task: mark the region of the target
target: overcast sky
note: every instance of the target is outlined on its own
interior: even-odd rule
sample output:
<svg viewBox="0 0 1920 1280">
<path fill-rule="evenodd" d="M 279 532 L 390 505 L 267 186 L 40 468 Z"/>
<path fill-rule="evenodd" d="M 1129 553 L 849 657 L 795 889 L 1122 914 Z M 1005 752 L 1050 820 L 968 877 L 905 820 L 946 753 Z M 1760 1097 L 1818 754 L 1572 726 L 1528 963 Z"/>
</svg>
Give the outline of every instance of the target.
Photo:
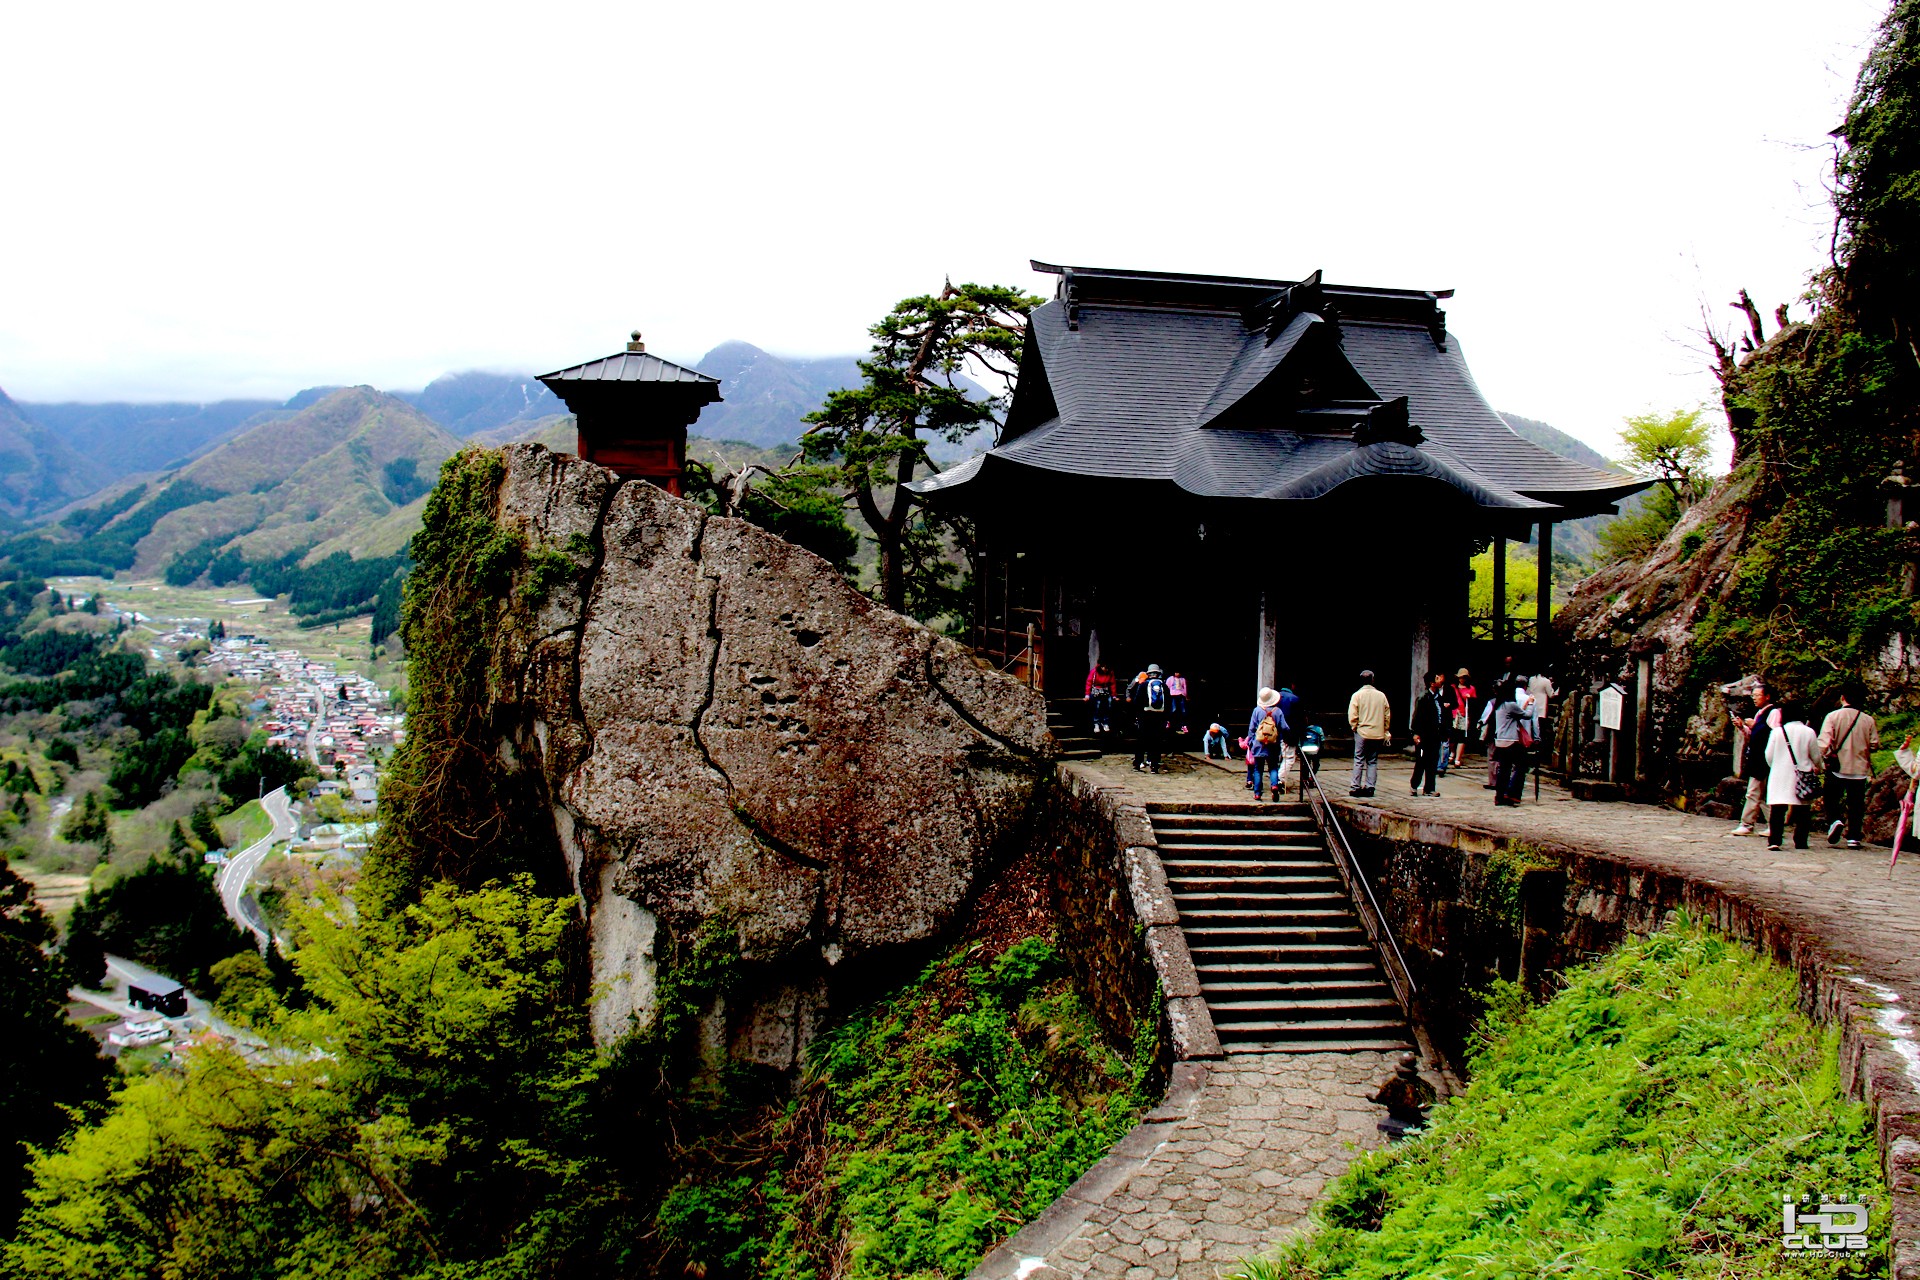
<svg viewBox="0 0 1920 1280">
<path fill-rule="evenodd" d="M 612 351 L 636 325 L 656 352 L 689 361 L 728 337 L 793 355 L 863 350 L 866 327 L 900 297 L 937 288 L 943 277 L 1052 289 L 1027 260 L 1293 278 L 1320 267 L 1334 283 L 1456 289 L 1449 322 L 1495 407 L 1547 420 L 1608 451 L 1623 415 L 1711 399 L 1699 311 L 1730 330 L 1740 317 L 1725 305 L 1745 285 L 1765 312 L 1799 295 L 1827 251 L 1829 139 L 1884 3 L 1855 0 L 1671 0 L 1608 5 L 1328 3 L 731 5 L 9 5 L 0 10 L 0 164 L 0 388 L 22 400 L 278 398 L 324 382 L 413 388 L 450 369 L 540 372 Z"/>
</svg>

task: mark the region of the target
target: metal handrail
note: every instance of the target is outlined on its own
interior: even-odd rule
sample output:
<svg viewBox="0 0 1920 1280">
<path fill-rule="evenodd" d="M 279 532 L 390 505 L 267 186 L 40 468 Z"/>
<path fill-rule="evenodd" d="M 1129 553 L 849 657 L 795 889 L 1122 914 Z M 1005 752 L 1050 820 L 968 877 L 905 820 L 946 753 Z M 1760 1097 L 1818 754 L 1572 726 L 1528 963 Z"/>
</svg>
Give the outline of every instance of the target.
<svg viewBox="0 0 1920 1280">
<path fill-rule="evenodd" d="M 1369 883 L 1360 867 L 1343 827 L 1321 787 L 1313 761 L 1304 753 L 1299 753 L 1304 792 L 1307 783 L 1312 783 L 1313 795 L 1309 805 L 1334 857 L 1336 869 L 1346 883 L 1363 925 L 1381 957 L 1396 998 L 1411 1026 L 1414 1019 L 1413 1005 L 1417 988 Z"/>
</svg>

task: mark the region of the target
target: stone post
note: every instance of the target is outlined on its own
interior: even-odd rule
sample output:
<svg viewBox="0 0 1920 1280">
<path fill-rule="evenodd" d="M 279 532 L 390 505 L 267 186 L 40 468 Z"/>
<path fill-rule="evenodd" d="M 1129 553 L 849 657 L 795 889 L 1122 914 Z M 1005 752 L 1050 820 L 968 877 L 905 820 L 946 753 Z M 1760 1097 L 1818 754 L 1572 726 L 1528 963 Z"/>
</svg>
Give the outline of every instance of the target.
<svg viewBox="0 0 1920 1280">
<path fill-rule="evenodd" d="M 1634 755 L 1633 780 L 1636 786 L 1646 787 L 1651 782 L 1652 738 L 1651 712 L 1654 658 L 1667 649 L 1665 642 L 1654 636 L 1634 641 L 1629 650 L 1635 660 L 1634 700 Z"/>
</svg>

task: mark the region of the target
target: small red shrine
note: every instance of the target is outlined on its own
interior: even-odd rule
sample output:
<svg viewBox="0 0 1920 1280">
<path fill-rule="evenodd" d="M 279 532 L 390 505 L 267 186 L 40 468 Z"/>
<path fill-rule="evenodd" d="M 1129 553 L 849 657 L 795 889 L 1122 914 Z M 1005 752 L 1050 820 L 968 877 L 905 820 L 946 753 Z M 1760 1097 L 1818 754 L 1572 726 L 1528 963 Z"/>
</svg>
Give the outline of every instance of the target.
<svg viewBox="0 0 1920 1280">
<path fill-rule="evenodd" d="M 538 380 L 561 399 L 578 420 L 578 456 L 613 470 L 624 477 L 644 479 L 677 496 L 682 494 L 688 429 L 706 404 L 720 401 L 719 380 L 648 354 L 637 330 L 623 352 L 540 376 Z"/>
</svg>

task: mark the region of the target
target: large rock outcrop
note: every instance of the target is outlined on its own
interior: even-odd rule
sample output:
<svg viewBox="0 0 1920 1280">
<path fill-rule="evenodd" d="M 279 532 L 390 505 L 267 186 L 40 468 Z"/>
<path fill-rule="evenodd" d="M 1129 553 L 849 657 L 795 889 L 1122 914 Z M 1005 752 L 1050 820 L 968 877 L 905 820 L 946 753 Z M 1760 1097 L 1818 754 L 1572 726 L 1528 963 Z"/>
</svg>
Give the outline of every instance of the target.
<svg viewBox="0 0 1920 1280">
<path fill-rule="evenodd" d="M 725 1033 L 738 1055 L 791 1066 L 839 973 L 865 970 L 906 948 L 936 940 L 1022 833 L 1052 750 L 1039 695 L 976 662 L 962 646 L 865 599 L 819 558 L 743 521 L 711 516 L 700 506 L 536 445 L 509 446 L 496 519 L 531 549 L 515 623 L 502 638 L 495 723 L 518 770 L 538 770 L 570 877 L 589 914 L 596 1036 L 610 1042 L 650 1011 L 656 977 L 653 957 L 663 926 L 683 938 L 710 921 L 725 922 L 751 972 L 746 1000 L 736 999 Z"/>
</svg>

